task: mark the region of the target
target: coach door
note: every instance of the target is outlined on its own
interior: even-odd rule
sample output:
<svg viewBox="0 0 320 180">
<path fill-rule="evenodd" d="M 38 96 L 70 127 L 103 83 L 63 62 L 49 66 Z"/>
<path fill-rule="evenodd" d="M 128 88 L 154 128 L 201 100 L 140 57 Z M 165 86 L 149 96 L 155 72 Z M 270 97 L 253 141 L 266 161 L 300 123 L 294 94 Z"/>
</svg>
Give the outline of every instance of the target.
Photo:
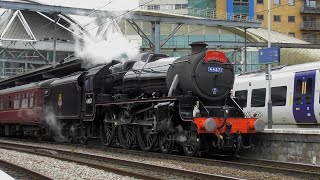
<svg viewBox="0 0 320 180">
<path fill-rule="evenodd" d="M 315 117 L 314 108 L 314 100 L 315 78 L 316 72 L 314 69 L 313 71 L 299 72 L 295 74 L 294 85 L 293 107 L 293 111 L 294 117 L 297 123 L 315 123 L 317 122 Z"/>
</svg>

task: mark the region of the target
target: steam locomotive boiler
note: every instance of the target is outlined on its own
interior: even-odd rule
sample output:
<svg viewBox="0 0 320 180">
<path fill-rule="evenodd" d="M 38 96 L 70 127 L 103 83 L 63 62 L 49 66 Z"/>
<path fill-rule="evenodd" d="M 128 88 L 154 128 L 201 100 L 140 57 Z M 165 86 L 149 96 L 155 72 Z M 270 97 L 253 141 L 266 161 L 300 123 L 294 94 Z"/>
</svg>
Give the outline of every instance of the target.
<svg viewBox="0 0 320 180">
<path fill-rule="evenodd" d="M 188 156 L 194 156 L 204 151 L 209 152 L 217 150 L 236 152 L 241 148 L 245 146 L 252 134 L 264 128 L 264 122 L 256 118 L 246 118 L 240 108 L 230 96 L 234 81 L 234 74 L 233 65 L 227 59 L 223 52 L 206 50 L 206 43 L 193 43 L 191 55 L 178 58 L 169 57 L 163 54 L 143 54 L 139 60 L 120 62 L 114 61 L 106 65 L 101 65 L 57 79 L 50 80 L 47 88 L 41 96 L 43 103 L 37 108 L 43 112 L 40 117 L 44 120 L 35 124 L 24 124 L 22 131 L 32 128 L 33 134 L 42 135 L 53 135 L 57 141 L 74 141 L 84 143 L 91 139 L 98 139 L 106 146 L 118 144 L 125 148 L 129 149 L 137 146 L 144 151 L 151 151 L 155 149 L 160 149 L 162 153 L 169 153 L 173 150 L 181 150 Z M 20 125 L 12 119 L 10 126 L 12 130 L 19 129 Z M 6 96 L 5 92 L 0 91 L 0 95 Z M 8 121 L 0 122 L 0 129 L 3 123 Z M 14 87 L 12 91 L 20 88 Z M 54 123 L 54 128 L 50 127 Z"/>
</svg>

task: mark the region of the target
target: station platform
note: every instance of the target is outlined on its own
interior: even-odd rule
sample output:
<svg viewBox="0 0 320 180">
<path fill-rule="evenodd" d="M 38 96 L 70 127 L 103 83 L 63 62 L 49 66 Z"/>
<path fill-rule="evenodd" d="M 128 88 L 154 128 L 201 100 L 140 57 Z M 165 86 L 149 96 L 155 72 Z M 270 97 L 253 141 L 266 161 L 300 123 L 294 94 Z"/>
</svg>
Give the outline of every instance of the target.
<svg viewBox="0 0 320 180">
<path fill-rule="evenodd" d="M 0 169 L 0 179 L 3 180 L 14 180 L 14 178 L 13 178 L 9 175 L 4 172 Z"/>
<path fill-rule="evenodd" d="M 271 129 L 266 129 L 260 133 L 278 134 L 309 134 L 320 135 L 320 128 L 318 129 L 302 128 L 292 128 L 288 129 L 282 128 L 275 128 Z"/>
<path fill-rule="evenodd" d="M 314 128 L 274 128 L 272 129 L 265 129 L 264 131 L 257 133 L 254 139 L 255 144 L 253 148 L 249 150 L 245 150 L 243 154 L 239 154 L 246 157 L 263 159 L 279 161 L 288 162 L 308 164 L 316 165 L 320 165 L 320 129 Z"/>
</svg>

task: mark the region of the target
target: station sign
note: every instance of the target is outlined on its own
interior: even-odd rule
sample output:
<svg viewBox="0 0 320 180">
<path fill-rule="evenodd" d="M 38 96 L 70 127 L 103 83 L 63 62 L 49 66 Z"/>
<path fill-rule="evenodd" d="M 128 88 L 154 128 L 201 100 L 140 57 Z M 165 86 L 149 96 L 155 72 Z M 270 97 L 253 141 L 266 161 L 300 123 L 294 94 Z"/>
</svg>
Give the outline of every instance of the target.
<svg viewBox="0 0 320 180">
<path fill-rule="evenodd" d="M 280 47 L 271 47 L 269 48 L 260 49 L 259 52 L 259 63 L 262 64 L 266 64 L 278 62 L 280 61 Z"/>
</svg>

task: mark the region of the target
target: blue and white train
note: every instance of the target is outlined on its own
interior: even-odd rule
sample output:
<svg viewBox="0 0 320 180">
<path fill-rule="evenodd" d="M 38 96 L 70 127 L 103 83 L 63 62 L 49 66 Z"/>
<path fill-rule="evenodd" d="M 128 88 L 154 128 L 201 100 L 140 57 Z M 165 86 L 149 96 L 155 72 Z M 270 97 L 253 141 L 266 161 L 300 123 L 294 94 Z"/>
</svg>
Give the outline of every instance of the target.
<svg viewBox="0 0 320 180">
<path fill-rule="evenodd" d="M 272 76 L 271 87 L 273 127 L 277 128 L 313 128 L 320 125 L 320 62 L 314 62 L 303 64 L 286 66 L 274 68 L 271 72 Z M 252 117 L 259 117 L 267 124 L 269 92 L 268 87 L 268 82 L 264 71 L 259 72 L 237 75 L 236 77 L 233 91 L 233 95 L 246 114 Z"/>
</svg>

